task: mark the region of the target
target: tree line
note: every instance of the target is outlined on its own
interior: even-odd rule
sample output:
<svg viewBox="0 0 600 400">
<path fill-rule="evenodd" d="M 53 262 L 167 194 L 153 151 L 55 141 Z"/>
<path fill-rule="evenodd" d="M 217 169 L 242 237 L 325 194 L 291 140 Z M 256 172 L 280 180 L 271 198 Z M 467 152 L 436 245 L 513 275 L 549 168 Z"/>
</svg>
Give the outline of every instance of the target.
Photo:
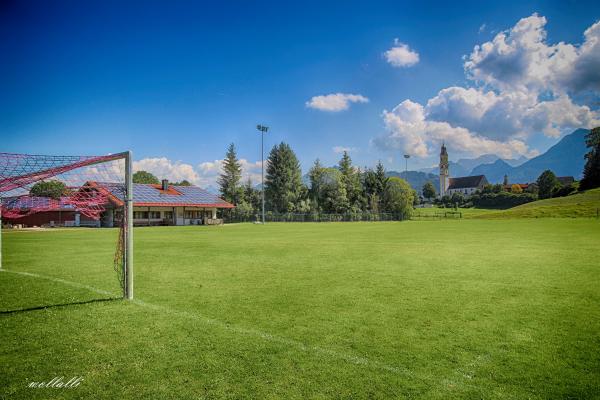
<svg viewBox="0 0 600 400">
<path fill-rule="evenodd" d="M 352 159 L 346 151 L 335 167 L 324 167 L 318 158 L 310 169 L 305 184 L 297 156 L 288 144 L 282 142 L 272 148 L 267 159 L 264 190 L 266 211 L 278 214 L 298 213 L 345 214 L 370 213 L 393 213 L 404 219 L 409 216 L 415 203 L 419 201 L 417 194 L 404 179 L 396 177 L 386 177 L 386 171 L 380 161 L 374 168 L 360 169 L 352 164 Z M 586 137 L 586 144 L 589 149 L 585 156 L 586 161 L 582 181 L 563 186 L 551 170 L 544 171 L 525 191 L 518 185 L 487 185 L 468 198 L 459 192 L 437 198 L 436 189 L 432 182 L 426 182 L 422 189 L 423 197 L 441 206 L 456 207 L 507 208 L 539 199 L 564 196 L 580 191 L 600 187 L 600 126 L 591 130 Z M 242 168 L 233 142 L 227 150 L 218 182 L 221 198 L 237 206 L 234 210 L 227 212 L 250 219 L 261 213 L 261 192 L 250 179 L 242 182 Z M 49 194 L 53 197 L 59 197 L 65 188 L 41 182 L 40 187 L 35 187 L 31 194 Z M 147 171 L 138 171 L 132 176 L 135 183 L 160 184 L 159 179 Z M 184 180 L 173 185 L 190 185 L 189 181 Z"/>
<path fill-rule="evenodd" d="M 361 169 L 352 164 L 352 159 L 345 151 L 336 167 L 324 167 L 318 158 L 308 172 L 308 182 L 304 182 L 298 158 L 290 146 L 283 142 L 272 147 L 266 162 L 264 188 L 266 210 L 271 213 L 280 214 L 297 213 L 302 214 L 315 213 L 328 214 L 391 213 L 402 219 L 409 217 L 417 194 L 405 180 L 395 177 L 387 177 L 383 165 L 379 162 L 374 169 L 367 168 Z M 221 196 L 225 200 L 236 205 L 236 209 L 229 212 L 249 217 L 261 214 L 261 194 L 251 181 L 242 182 L 242 168 L 236 152 L 235 145 L 231 144 L 227 150 L 218 182 Z"/>
</svg>

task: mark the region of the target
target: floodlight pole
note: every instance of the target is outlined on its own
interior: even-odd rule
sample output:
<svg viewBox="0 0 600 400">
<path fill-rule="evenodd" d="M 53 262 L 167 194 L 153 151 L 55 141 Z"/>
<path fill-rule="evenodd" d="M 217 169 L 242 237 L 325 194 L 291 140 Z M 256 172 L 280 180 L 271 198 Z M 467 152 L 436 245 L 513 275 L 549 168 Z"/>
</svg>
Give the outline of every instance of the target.
<svg viewBox="0 0 600 400">
<path fill-rule="evenodd" d="M 408 174 L 408 160 L 410 157 L 410 155 L 408 154 L 404 154 L 405 162 L 406 162 L 405 167 L 405 172 L 406 178 L 408 177 L 407 172 Z"/>
<path fill-rule="evenodd" d="M 257 125 L 257 129 L 261 132 L 261 183 L 262 205 L 262 224 L 266 223 L 265 222 L 265 203 L 264 182 L 264 134 L 270 129 L 266 126 L 261 125 Z"/>
<path fill-rule="evenodd" d="M 125 157 L 125 181 L 126 185 L 125 208 L 125 215 L 124 215 L 126 224 L 125 231 L 125 266 L 124 271 L 125 273 L 124 298 L 129 300 L 133 299 L 133 195 L 132 162 L 132 152 L 127 150 Z"/>
</svg>

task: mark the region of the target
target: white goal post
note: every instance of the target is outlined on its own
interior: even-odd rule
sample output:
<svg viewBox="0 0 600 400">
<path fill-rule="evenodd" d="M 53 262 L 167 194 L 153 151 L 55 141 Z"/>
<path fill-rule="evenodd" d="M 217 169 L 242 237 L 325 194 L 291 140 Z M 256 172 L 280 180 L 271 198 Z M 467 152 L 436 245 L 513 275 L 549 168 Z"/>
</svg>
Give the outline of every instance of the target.
<svg viewBox="0 0 600 400">
<path fill-rule="evenodd" d="M 114 266 L 118 273 L 124 299 L 133 299 L 133 186 L 132 151 L 126 151 L 104 156 L 59 156 L 0 153 L 0 228 L 10 225 L 19 227 L 25 225 L 22 221 L 34 221 L 41 224 L 54 216 L 59 215 L 59 226 L 83 226 L 82 221 L 89 226 L 119 226 L 119 238 L 114 259 Z M 2 256 L 2 229 L 0 229 L 0 270 L 4 268 Z M 60 219 L 66 215 L 74 220 Z M 53 219 L 49 226 L 56 226 Z"/>
</svg>

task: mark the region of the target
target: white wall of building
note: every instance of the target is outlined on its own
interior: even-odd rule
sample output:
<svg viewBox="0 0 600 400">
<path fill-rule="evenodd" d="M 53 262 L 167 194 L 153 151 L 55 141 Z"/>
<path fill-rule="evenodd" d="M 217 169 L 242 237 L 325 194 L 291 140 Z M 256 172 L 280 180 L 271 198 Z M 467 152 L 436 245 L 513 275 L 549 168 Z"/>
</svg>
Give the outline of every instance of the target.
<svg viewBox="0 0 600 400">
<path fill-rule="evenodd" d="M 476 192 L 479 189 L 477 188 L 463 188 L 459 189 L 449 189 L 447 190 L 447 194 L 451 196 L 454 193 L 460 193 L 466 196 L 469 196 Z"/>
<path fill-rule="evenodd" d="M 185 207 L 144 207 L 134 206 L 134 224 L 139 225 L 167 223 L 173 225 L 199 225 L 204 223 L 206 218 L 215 219 L 217 212 L 217 208 Z"/>
</svg>

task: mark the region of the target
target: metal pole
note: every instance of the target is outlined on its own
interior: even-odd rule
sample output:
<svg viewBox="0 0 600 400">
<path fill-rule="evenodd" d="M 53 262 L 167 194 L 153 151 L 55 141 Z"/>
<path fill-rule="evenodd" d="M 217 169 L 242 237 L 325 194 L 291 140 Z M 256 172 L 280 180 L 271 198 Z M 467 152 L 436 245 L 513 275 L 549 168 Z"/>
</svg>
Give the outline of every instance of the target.
<svg viewBox="0 0 600 400">
<path fill-rule="evenodd" d="M 264 176 L 264 131 L 261 130 L 261 183 L 262 205 L 262 224 L 266 223 L 265 222 L 265 209 Z"/>
<path fill-rule="evenodd" d="M 126 199 L 125 204 L 126 208 L 125 213 L 126 224 L 127 224 L 125 232 L 125 273 L 124 298 L 129 300 L 133 299 L 133 191 L 132 168 L 132 151 L 127 151 L 125 159 Z"/>
<path fill-rule="evenodd" d="M 2 199 L 0 196 L 0 271 L 2 268 Z"/>
</svg>

